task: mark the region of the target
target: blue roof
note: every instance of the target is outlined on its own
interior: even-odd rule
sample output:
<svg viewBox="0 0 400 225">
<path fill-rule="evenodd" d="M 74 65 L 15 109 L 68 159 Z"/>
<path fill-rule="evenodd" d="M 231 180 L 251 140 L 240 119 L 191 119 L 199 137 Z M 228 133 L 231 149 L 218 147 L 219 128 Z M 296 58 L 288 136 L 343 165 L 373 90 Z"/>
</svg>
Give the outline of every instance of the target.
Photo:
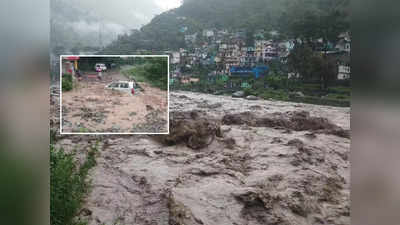
<svg viewBox="0 0 400 225">
<path fill-rule="evenodd" d="M 252 67 L 244 67 L 232 66 L 230 69 L 231 74 L 243 76 L 249 76 L 247 75 L 252 74 L 256 77 L 254 78 L 259 78 L 262 74 L 267 73 L 269 69 L 267 66 L 259 66 L 251 68 Z"/>
</svg>

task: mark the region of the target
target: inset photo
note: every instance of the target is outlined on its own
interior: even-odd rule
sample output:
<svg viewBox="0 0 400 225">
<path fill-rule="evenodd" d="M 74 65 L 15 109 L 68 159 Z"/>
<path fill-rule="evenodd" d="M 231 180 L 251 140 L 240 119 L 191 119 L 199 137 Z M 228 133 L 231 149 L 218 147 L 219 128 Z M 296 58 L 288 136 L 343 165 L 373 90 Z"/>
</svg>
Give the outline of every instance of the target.
<svg viewBox="0 0 400 225">
<path fill-rule="evenodd" d="M 169 134 L 169 57 L 162 55 L 125 55 L 121 56 L 109 55 L 104 56 L 60 55 L 61 95 L 60 101 L 61 134 Z"/>
</svg>

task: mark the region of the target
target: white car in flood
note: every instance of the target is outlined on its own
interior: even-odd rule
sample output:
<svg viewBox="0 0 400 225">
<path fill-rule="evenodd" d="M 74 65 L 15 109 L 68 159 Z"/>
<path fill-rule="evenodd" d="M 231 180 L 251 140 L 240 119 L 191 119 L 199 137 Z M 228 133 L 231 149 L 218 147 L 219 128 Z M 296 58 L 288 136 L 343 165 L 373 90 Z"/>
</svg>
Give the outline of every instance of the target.
<svg viewBox="0 0 400 225">
<path fill-rule="evenodd" d="M 105 86 L 107 87 L 104 88 L 111 90 L 115 90 L 129 93 L 132 95 L 136 94 L 138 93 L 140 88 L 135 81 L 115 81 L 111 83 Z"/>
</svg>

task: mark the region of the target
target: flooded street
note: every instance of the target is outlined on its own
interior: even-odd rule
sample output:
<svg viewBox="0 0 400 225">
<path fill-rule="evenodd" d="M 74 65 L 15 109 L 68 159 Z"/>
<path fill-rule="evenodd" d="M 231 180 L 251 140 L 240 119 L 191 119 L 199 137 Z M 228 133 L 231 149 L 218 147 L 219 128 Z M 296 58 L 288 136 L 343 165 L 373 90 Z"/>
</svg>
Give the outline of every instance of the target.
<svg viewBox="0 0 400 225">
<path fill-rule="evenodd" d="M 139 83 L 141 89 L 136 89 L 134 96 L 128 92 L 106 89 L 105 86 L 113 81 L 126 81 L 127 79 L 122 74 L 116 73 L 111 74 L 105 74 L 102 81 L 84 76 L 84 80 L 77 82 L 76 88 L 71 91 L 62 93 L 63 121 L 63 132 L 77 132 L 116 133 L 134 133 L 155 132 L 160 133 L 167 132 L 167 117 L 168 99 L 167 92 L 151 86 L 145 83 Z"/>
</svg>

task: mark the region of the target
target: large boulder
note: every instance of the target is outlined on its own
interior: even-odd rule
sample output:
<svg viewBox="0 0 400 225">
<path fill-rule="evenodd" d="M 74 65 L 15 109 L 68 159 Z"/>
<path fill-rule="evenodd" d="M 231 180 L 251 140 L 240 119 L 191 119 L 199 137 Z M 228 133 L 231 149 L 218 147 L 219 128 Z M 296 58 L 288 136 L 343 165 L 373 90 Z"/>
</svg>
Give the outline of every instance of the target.
<svg viewBox="0 0 400 225">
<path fill-rule="evenodd" d="M 258 100 L 260 99 L 256 96 L 250 95 L 245 98 L 248 100 Z"/>
<path fill-rule="evenodd" d="M 234 93 L 233 92 L 232 97 L 238 98 L 241 98 L 245 96 L 245 95 L 244 91 L 238 91 Z"/>
</svg>

